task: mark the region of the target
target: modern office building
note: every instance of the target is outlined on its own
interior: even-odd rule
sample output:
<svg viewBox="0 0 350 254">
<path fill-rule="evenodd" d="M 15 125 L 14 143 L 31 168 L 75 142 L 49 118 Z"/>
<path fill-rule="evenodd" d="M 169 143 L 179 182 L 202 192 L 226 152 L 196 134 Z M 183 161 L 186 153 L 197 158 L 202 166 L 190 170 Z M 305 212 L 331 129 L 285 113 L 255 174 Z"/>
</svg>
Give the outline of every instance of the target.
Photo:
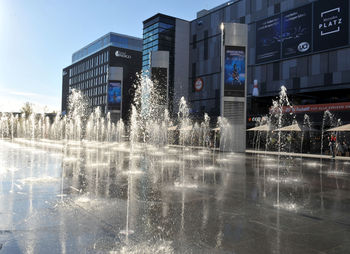
<svg viewBox="0 0 350 254">
<path fill-rule="evenodd" d="M 157 14 L 143 22 L 143 41 L 142 64 L 143 73 L 148 75 L 157 82 L 158 87 L 157 87 L 161 94 L 164 94 L 164 105 L 172 112 L 179 100 L 179 95 L 183 95 L 188 96 L 182 92 L 187 91 L 188 83 L 188 78 L 189 35 L 189 22 L 187 21 L 161 14 Z M 176 93 L 173 91 L 181 91 Z"/>
<path fill-rule="evenodd" d="M 224 83 L 228 88 L 230 81 L 235 89 L 239 83 L 234 84 L 234 71 L 241 83 L 245 78 L 246 86 L 245 90 L 247 101 L 247 128 L 255 125 L 254 119 L 258 119 L 263 115 L 268 114 L 272 101 L 279 93 L 282 85 L 286 86 L 290 98 L 299 117 L 305 113 L 311 114 L 313 122 L 320 123 L 323 111 L 328 109 L 345 122 L 350 121 L 349 109 L 350 105 L 350 89 L 349 0 L 232 0 L 210 10 L 202 10 L 197 13 L 197 18 L 189 22 L 189 43 L 188 72 L 179 73 L 171 72 L 172 67 L 176 70 L 181 64 L 173 50 L 176 46 L 176 40 L 180 35 L 174 31 L 167 33 L 167 38 L 172 39 L 175 43 L 169 43 L 171 49 L 157 46 L 159 31 L 165 31 L 159 28 L 162 18 L 168 17 L 172 26 L 178 19 L 158 14 L 144 22 L 143 69 L 150 69 L 150 51 L 162 50 L 169 51 L 169 90 L 179 97 L 183 95 L 188 99 L 191 107 L 191 113 L 195 116 L 202 116 L 205 111 L 213 118 L 224 114 L 223 104 L 232 105 L 231 114 L 243 109 L 231 103 L 223 103 L 225 97 L 237 95 L 237 91 L 225 96 Z M 232 24 L 247 24 L 248 36 L 246 52 L 238 52 L 240 47 L 228 49 L 226 42 L 233 38 L 237 37 Z M 188 73 L 187 85 L 177 86 L 171 81 L 182 78 Z M 148 32 L 155 28 L 155 37 Z"/>
<path fill-rule="evenodd" d="M 136 79 L 136 74 L 141 71 L 142 47 L 142 39 L 115 33 L 108 33 L 95 41 L 76 52 L 72 56 L 72 64 L 63 69 L 62 98 L 62 112 L 67 112 L 68 108 L 68 97 L 72 89 L 78 89 L 89 98 L 91 108 L 100 107 L 103 113 L 110 112 L 112 120 L 116 121 L 121 118 L 127 121 L 134 92 L 133 85 Z"/>
<path fill-rule="evenodd" d="M 220 19 L 210 28 L 202 20 L 199 26 L 203 26 L 204 30 L 197 31 L 197 21 L 189 22 L 181 20 L 161 14 L 157 14 L 144 22 L 143 65 L 143 70 L 150 72 L 156 81 L 160 75 L 153 75 L 154 71 L 159 74 L 159 67 L 168 68 L 168 82 L 166 86 L 168 93 L 168 104 L 171 112 L 176 112 L 179 99 L 183 96 L 190 102 L 191 112 L 193 116 L 203 117 L 204 112 L 209 113 L 215 119 L 221 115 L 229 119 L 233 127 L 232 132 L 236 135 L 230 135 L 233 140 L 242 140 L 228 145 L 236 151 L 243 151 L 245 147 L 245 114 L 246 110 L 245 93 L 246 80 L 243 72 L 237 76 L 237 80 L 233 80 L 228 72 L 232 72 L 232 66 L 227 66 L 227 74 L 221 66 L 235 62 L 242 72 L 246 70 L 247 46 L 247 26 L 231 22 L 225 23 L 220 29 Z M 227 82 L 220 82 L 226 80 Z"/>
<path fill-rule="evenodd" d="M 313 116 L 312 122 L 320 123 L 323 112 L 327 108 L 345 121 L 350 121 L 350 82 L 349 7 L 349 0 L 343 0 L 246 0 L 230 1 L 210 10 L 203 10 L 197 13 L 197 18 L 191 22 L 190 37 L 191 41 L 190 54 L 189 98 L 193 113 L 198 114 L 209 112 L 212 116 L 221 115 L 220 108 L 221 80 L 220 47 L 221 37 L 226 35 L 220 31 L 220 24 L 233 23 L 248 24 L 247 73 L 247 121 L 248 127 L 254 126 L 254 120 L 268 113 L 273 100 L 278 94 L 282 85 L 286 86 L 290 98 L 295 106 L 295 110 L 299 117 L 307 113 Z"/>
<path fill-rule="evenodd" d="M 321 124 L 323 112 L 329 110 L 345 122 L 350 122 L 350 89 L 349 0 L 232 0 L 210 10 L 202 10 L 197 13 L 197 18 L 189 22 L 181 20 L 184 28 L 177 33 L 176 26 L 179 19 L 161 14 L 157 14 L 144 22 L 143 53 L 143 70 L 149 70 L 152 66 L 152 53 L 157 58 L 166 59 L 165 53 L 169 53 L 169 62 L 163 61 L 161 66 L 169 66 L 168 79 L 168 98 L 185 96 L 190 105 L 192 115 L 200 117 L 207 111 L 213 120 L 218 116 L 224 116 L 236 123 L 240 122 L 249 127 L 253 127 L 256 119 L 269 113 L 272 102 L 278 95 L 282 86 L 286 87 L 298 118 L 302 118 L 305 113 L 309 114 L 316 125 Z M 189 50 L 188 59 L 183 53 L 182 61 L 178 61 L 176 51 L 178 38 L 184 38 L 189 33 Z M 188 81 L 176 86 L 176 79 L 183 80 L 187 74 Z M 188 71 L 178 73 L 175 69 L 188 66 Z M 165 40 L 167 47 L 161 46 L 161 35 Z M 245 41 L 245 31 L 247 31 L 247 40 Z M 183 48 L 187 52 L 186 44 Z"/>
</svg>

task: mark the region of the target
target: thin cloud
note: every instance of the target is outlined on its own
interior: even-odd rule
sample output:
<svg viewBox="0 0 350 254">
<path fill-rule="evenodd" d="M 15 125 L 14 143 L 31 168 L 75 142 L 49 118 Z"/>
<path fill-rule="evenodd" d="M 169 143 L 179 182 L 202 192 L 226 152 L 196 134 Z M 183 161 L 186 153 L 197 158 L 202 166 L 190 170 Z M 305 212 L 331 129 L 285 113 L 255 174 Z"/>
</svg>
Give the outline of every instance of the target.
<svg viewBox="0 0 350 254">
<path fill-rule="evenodd" d="M 38 98 L 36 99 L 47 98 L 45 99 L 49 98 L 55 100 L 60 100 L 60 98 L 56 96 L 51 96 L 37 93 L 27 92 L 13 90 L 7 89 L 1 89 L 0 92 L 3 94 L 13 95 L 18 96 L 32 98 Z"/>
</svg>

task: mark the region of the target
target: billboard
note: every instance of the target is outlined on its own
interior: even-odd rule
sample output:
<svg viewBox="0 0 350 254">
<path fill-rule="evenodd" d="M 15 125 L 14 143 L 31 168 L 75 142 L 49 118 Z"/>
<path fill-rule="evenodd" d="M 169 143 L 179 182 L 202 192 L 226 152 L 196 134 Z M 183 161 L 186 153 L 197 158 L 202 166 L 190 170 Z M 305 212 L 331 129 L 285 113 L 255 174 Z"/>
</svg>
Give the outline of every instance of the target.
<svg viewBox="0 0 350 254">
<path fill-rule="evenodd" d="M 108 109 L 111 110 L 120 110 L 121 108 L 122 92 L 121 81 L 110 81 L 108 87 Z"/>
<path fill-rule="evenodd" d="M 343 46 L 348 44 L 348 24 L 349 20 L 348 16 L 349 2 L 348 0 L 322 0 L 314 3 L 314 31 L 313 35 L 314 39 L 314 51 L 325 50 L 331 48 Z"/>
<path fill-rule="evenodd" d="M 256 63 L 259 63 L 267 61 L 276 60 L 280 59 L 281 46 L 280 41 L 281 43 L 281 19 L 280 14 L 272 17 L 256 22 Z"/>
<path fill-rule="evenodd" d="M 245 97 L 245 87 L 246 73 L 245 64 L 246 66 L 245 47 L 239 47 L 225 46 L 224 79 L 224 96 L 241 97 Z"/>
<path fill-rule="evenodd" d="M 282 57 L 290 57 L 312 52 L 311 51 L 312 49 L 311 43 L 312 45 L 312 5 L 310 4 L 305 6 L 286 12 L 282 14 Z"/>
</svg>

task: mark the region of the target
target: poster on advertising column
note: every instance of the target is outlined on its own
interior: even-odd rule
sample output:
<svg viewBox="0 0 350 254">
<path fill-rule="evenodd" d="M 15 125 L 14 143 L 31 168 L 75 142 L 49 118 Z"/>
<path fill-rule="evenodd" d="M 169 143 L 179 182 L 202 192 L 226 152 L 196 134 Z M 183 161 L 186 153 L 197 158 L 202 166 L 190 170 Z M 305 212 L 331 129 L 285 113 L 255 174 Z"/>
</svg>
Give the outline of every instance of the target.
<svg viewBox="0 0 350 254">
<path fill-rule="evenodd" d="M 280 59 L 281 55 L 281 15 L 277 15 L 260 21 L 256 22 L 256 63 L 261 63 L 263 62 L 276 60 Z"/>
<path fill-rule="evenodd" d="M 121 81 L 110 81 L 108 87 L 108 109 L 111 110 L 120 110 L 121 108 L 121 102 L 122 98 L 121 91 L 122 90 L 121 85 Z"/>
<path fill-rule="evenodd" d="M 226 46 L 225 49 L 225 58 L 224 81 L 224 96 L 235 97 L 245 97 L 245 87 L 246 73 L 245 64 L 246 66 L 245 47 L 240 47 Z"/>
<path fill-rule="evenodd" d="M 291 57 L 311 52 L 312 48 L 311 42 L 312 40 L 312 5 L 311 4 L 286 12 L 282 14 L 282 57 Z"/>
<path fill-rule="evenodd" d="M 314 43 L 314 51 L 319 51 L 342 46 L 348 44 L 348 40 L 349 4 L 349 0 L 322 0 L 314 3 L 314 27 L 313 31 Z"/>
</svg>

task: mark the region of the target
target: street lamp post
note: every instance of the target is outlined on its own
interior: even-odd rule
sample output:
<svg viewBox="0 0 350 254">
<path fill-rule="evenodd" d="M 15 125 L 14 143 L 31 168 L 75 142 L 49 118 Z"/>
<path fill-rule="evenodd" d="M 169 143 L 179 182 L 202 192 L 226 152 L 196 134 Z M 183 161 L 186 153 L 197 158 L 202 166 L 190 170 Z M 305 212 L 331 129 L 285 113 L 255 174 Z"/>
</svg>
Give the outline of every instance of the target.
<svg viewBox="0 0 350 254">
<path fill-rule="evenodd" d="M 220 114 L 223 118 L 224 114 L 223 108 L 224 106 L 224 48 L 225 42 L 224 33 L 225 35 L 224 27 L 225 29 L 224 23 L 221 23 L 220 26 L 221 33 L 221 37 L 220 56 L 220 70 L 221 74 L 220 83 L 220 92 L 221 96 L 220 101 Z"/>
</svg>

